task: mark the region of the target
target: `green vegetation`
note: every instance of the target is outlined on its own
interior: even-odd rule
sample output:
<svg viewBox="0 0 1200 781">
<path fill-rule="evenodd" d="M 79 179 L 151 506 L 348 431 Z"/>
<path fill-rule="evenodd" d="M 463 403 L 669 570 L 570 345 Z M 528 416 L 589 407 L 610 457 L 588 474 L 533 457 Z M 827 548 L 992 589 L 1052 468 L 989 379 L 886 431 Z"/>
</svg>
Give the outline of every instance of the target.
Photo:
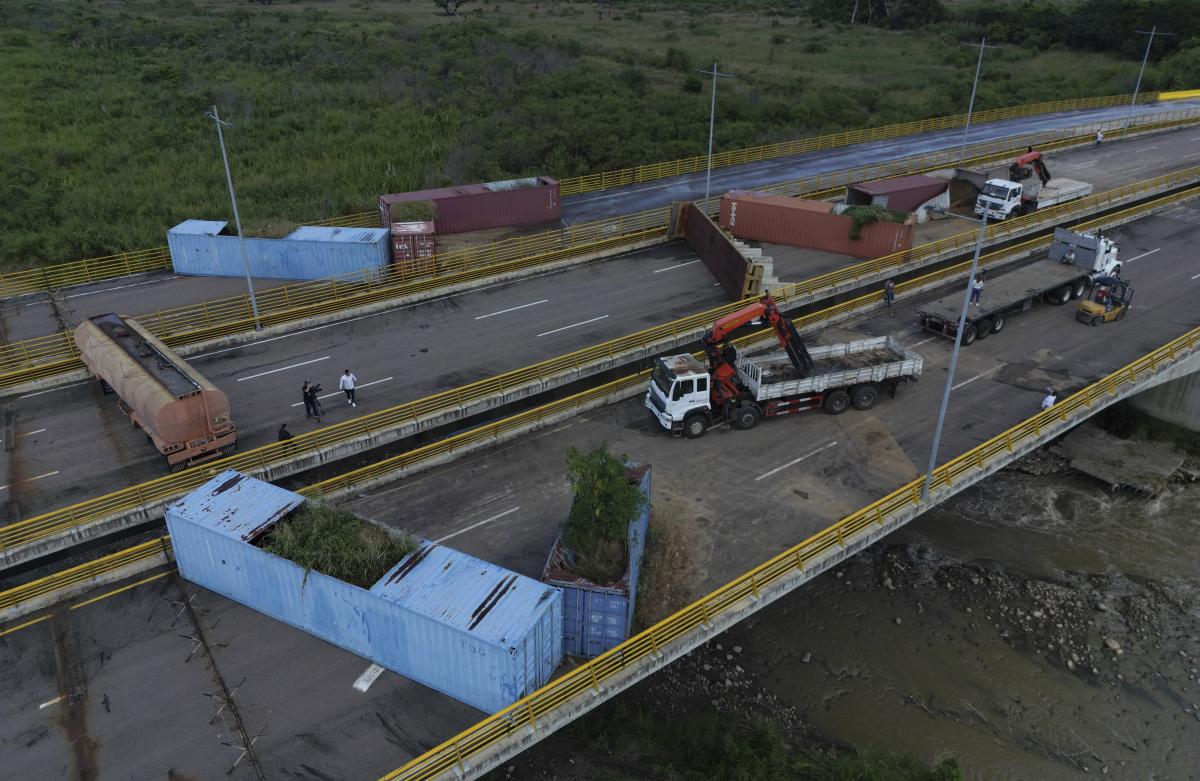
<svg viewBox="0 0 1200 781">
<path fill-rule="evenodd" d="M 605 442 L 589 453 L 583 453 L 572 447 L 568 454 L 568 475 L 574 490 L 574 498 L 562 539 L 576 556 L 572 571 L 597 584 L 611 583 L 621 578 L 627 567 L 627 547 L 628 525 L 638 514 L 645 504 L 645 497 L 636 482 L 630 480 L 626 467 L 626 457 L 611 455 Z"/>
<path fill-rule="evenodd" d="M 852 241 L 860 238 L 862 229 L 867 225 L 882 221 L 902 224 L 910 215 L 904 212 L 891 210 L 881 206 L 869 205 L 849 206 L 842 212 L 844 216 L 850 217 L 852 221 L 848 236 Z"/>
<path fill-rule="evenodd" d="M 370 587 L 401 559 L 416 549 L 416 540 L 407 534 L 394 535 L 347 512 L 318 501 L 309 500 L 290 516 L 275 526 L 260 543 L 264 550 L 297 563 L 309 571 L 313 570 L 364 588 Z"/>
<path fill-rule="evenodd" d="M 708 79 L 696 72 L 716 60 L 737 78 L 721 80 L 715 143 L 717 150 L 964 111 L 969 95 L 976 54 L 966 45 L 984 32 L 1005 46 L 987 53 L 977 109 L 1132 90 L 1143 39 L 1127 32 L 1157 23 L 1175 35 L 1157 40 L 1142 89 L 1197 86 L 1200 58 L 1192 0 L 1096 0 L 942 4 L 935 0 L 898 4 L 863 0 L 858 24 L 848 25 L 853 0 L 554 0 L 476 0 L 448 16 L 430 0 L 301 0 L 253 3 L 242 0 L 90 0 L 76 4 L 0 0 L 0 103 L 5 121 L 0 124 L 0 269 L 161 245 L 165 229 L 186 218 L 229 219 L 230 211 L 213 123 L 202 115 L 215 103 L 233 126 L 225 134 L 246 227 L 302 223 L 372 209 L 378 193 L 537 174 L 564 177 L 701 154 L 707 137 Z"/>
</svg>

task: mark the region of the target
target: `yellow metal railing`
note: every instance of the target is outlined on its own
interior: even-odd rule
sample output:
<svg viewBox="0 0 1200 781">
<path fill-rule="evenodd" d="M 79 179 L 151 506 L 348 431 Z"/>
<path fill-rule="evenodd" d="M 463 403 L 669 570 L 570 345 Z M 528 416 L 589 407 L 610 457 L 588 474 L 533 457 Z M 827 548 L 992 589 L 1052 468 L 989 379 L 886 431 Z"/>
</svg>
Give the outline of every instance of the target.
<svg viewBox="0 0 1200 781">
<path fill-rule="evenodd" d="M 270 444 L 30 518 L 0 528 L 0 550 L 21 546 L 89 523 L 177 498 L 226 468 L 259 475 L 274 466 L 312 456 L 339 445 L 392 433 L 396 429 L 492 397 L 590 367 L 635 350 L 660 349 L 665 342 L 698 336 L 718 318 L 742 306 L 746 302 L 735 302 L 395 407 L 296 436 L 290 441 Z M 773 291 L 774 297 L 785 309 L 837 284 L 871 278 L 909 264 L 920 257 L 973 247 L 977 236 L 972 230 L 934 243 L 864 263 Z M 449 439 L 448 444 L 436 443 L 384 462 L 394 469 L 445 452 L 437 448 L 457 448 L 480 437 L 495 436 L 504 420 Z M 1080 230 L 1090 230 L 1118 220 L 1136 217 L 1192 197 L 1200 196 L 1200 186 L 1143 203 L 1112 215 L 1076 226 Z M 793 320 L 800 329 L 879 303 L 877 294 L 868 294 Z M 897 285 L 898 295 L 965 272 L 971 263 L 964 261 Z M 1041 237 L 981 257 L 982 268 L 1016 254 L 1034 252 L 1049 245 L 1051 237 Z M 571 397 L 574 403 L 584 403 L 594 394 L 608 395 L 624 379 Z M 989 227 L 989 231 L 1015 230 L 1017 222 L 1037 218 L 1039 213 Z M 1092 208 L 1103 207 L 1107 193 L 1096 197 Z M 376 467 L 372 465 L 358 471 L 364 474 Z M 558 410 L 552 404 L 537 410 Z M 997 232 L 991 238 L 1002 238 L 1004 234 Z"/>
<path fill-rule="evenodd" d="M 95 282 L 103 279 L 172 268 L 166 245 L 153 248 L 0 274 L 0 298 L 61 287 Z M 713 167 L 721 167 L 924 132 L 963 126 L 965 114 L 896 124 L 864 130 L 856 130 L 714 154 Z M 566 196 L 704 170 L 707 164 L 707 156 L 702 156 L 559 180 L 561 195 Z M 1106 107 L 1128 103 L 1132 96 L 1124 95 L 1056 101 L 975 112 L 971 117 L 974 124 L 1051 112 Z M 378 223 L 376 211 L 367 211 L 308 223 L 316 226 L 375 227 Z M 1155 102 L 1159 93 L 1146 92 L 1138 96 L 1139 103 Z M 1189 93 L 1166 93 L 1177 98 L 1191 97 Z"/>
<path fill-rule="evenodd" d="M 629 244 L 659 235 L 665 240 L 670 208 L 658 208 L 479 246 L 430 258 L 426 269 L 365 270 L 323 280 L 286 285 L 259 293 L 257 300 L 263 326 L 292 322 L 349 308 L 402 297 Z M 1076 144 L 1107 123 L 1099 123 L 976 144 L 970 148 L 971 159 L 960 161 L 956 150 L 948 150 L 806 177 L 759 189 L 777 194 L 821 196 L 852 182 L 932 170 L 956 163 L 980 165 L 1006 157 L 1032 143 L 1047 151 Z M 142 324 L 173 347 L 251 330 L 254 324 L 248 297 L 241 295 L 135 316 Z M 67 331 L 0 345 L 0 389 L 81 368 L 76 348 Z M 1200 120 L 1200 110 L 1187 110 L 1153 115 L 1153 123 L 1137 129 L 1169 127 Z M 713 212 L 720 197 L 713 197 L 704 207 Z"/>
<path fill-rule="evenodd" d="M 578 697 L 591 697 L 610 679 L 644 659 L 669 654 L 677 644 L 688 645 L 688 636 L 705 630 L 717 617 L 756 598 L 778 580 L 815 564 L 828 553 L 855 544 L 899 514 L 921 508 L 922 476 L 760 565 L 594 659 L 587 662 L 507 708 L 487 718 L 385 776 L 380 781 L 428 781 L 455 769 L 465 770 L 467 760 L 501 740 L 510 739 Z M 1075 419 L 1089 416 L 1091 408 L 1127 385 L 1143 379 L 1193 353 L 1200 344 L 1200 329 L 1195 329 L 934 470 L 931 490 L 951 488 L 969 473 L 980 471 L 997 458 L 1007 460 L 1016 447 L 1036 441 L 1049 432 L 1056 432 Z"/>
<path fill-rule="evenodd" d="M 33 599 L 58 592 L 73 585 L 86 582 L 94 578 L 153 557 L 170 550 L 168 537 L 164 536 L 64 570 L 12 588 L 0 593 L 0 611 L 14 607 Z"/>
</svg>

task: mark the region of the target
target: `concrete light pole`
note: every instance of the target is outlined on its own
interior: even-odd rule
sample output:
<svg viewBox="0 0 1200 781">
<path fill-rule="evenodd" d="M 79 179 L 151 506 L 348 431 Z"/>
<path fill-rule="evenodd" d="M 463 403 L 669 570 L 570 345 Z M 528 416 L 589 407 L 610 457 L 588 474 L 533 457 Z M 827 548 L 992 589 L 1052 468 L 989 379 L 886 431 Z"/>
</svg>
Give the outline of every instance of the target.
<svg viewBox="0 0 1200 781">
<path fill-rule="evenodd" d="M 969 105 L 963 132 L 963 136 L 959 159 L 961 161 L 965 154 L 965 148 L 973 110 L 973 106 L 976 95 L 978 82 L 980 76 L 984 50 L 988 48 L 1000 48 L 996 46 L 987 46 L 985 37 L 981 39 L 979 46 L 979 53 Z"/>
<path fill-rule="evenodd" d="M 979 231 L 965 291 L 945 386 L 937 418 L 927 470 L 921 493 L 921 501 L 925 503 L 928 499 L 946 413 L 954 380 L 956 366 L 962 342 L 962 335 L 970 302 L 971 287 L 978 271 L 978 265 L 985 238 L 987 218 L 984 214 L 979 221 Z M 942 210 L 938 210 L 943 214 L 975 222 L 972 218 Z"/>
<path fill-rule="evenodd" d="M 1123 131 L 1127 136 L 1131 122 L 1145 68 L 1153 41 L 1156 35 L 1172 35 L 1169 33 L 1158 33 L 1156 24 L 1151 31 L 1144 31 L 1140 30 L 1134 31 L 1140 34 L 1146 34 L 1150 36 L 1148 40 L 1145 52 L 1141 64 L 1130 107 Z"/>
<path fill-rule="evenodd" d="M 221 150 L 233 212 L 239 240 L 239 246 L 243 267 L 248 289 L 255 330 L 260 330 L 261 326 L 254 288 L 245 249 L 244 238 L 233 182 L 223 137 L 222 126 L 234 126 L 220 119 L 217 107 L 214 103 L 210 112 L 206 112 L 205 116 L 214 120 Z"/>
<path fill-rule="evenodd" d="M 711 71 L 698 71 L 711 76 L 712 80 L 710 115 L 710 122 L 708 142 L 705 198 L 706 208 L 710 193 L 710 188 L 712 164 L 712 154 L 715 119 L 715 111 L 717 84 L 718 77 L 731 77 L 735 75 L 717 72 L 717 65 L 715 61 Z"/>
</svg>

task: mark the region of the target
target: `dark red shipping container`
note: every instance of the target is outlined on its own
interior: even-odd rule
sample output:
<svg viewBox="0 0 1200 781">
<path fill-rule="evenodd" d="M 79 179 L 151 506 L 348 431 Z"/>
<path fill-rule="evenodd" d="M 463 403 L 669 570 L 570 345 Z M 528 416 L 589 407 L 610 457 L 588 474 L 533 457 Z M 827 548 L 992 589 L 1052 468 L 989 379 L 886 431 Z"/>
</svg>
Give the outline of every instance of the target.
<svg viewBox="0 0 1200 781">
<path fill-rule="evenodd" d="M 407 276 L 435 273 L 437 269 L 435 265 L 436 243 L 434 222 L 400 222 L 391 224 L 392 261 L 402 275 Z"/>
<path fill-rule="evenodd" d="M 561 219 L 560 191 L 558 181 L 547 176 L 384 195 L 379 198 L 381 223 L 385 228 L 392 223 L 390 208 L 395 204 L 416 201 L 428 201 L 433 203 L 435 211 L 434 223 L 438 234 L 459 233 L 492 228 L 557 221 Z"/>
<path fill-rule="evenodd" d="M 878 222 L 864 226 L 857 241 L 849 238 L 852 221 L 850 217 L 833 214 L 833 204 L 783 196 L 771 196 L 745 191 L 731 191 L 722 197 L 720 211 L 720 226 L 739 238 L 832 252 L 860 258 L 874 258 L 911 248 L 915 235 L 915 226 L 912 218 L 904 224 Z"/>
<path fill-rule="evenodd" d="M 853 205 L 877 205 L 897 211 L 913 211 L 924 204 L 946 192 L 949 188 L 949 180 L 920 175 L 913 175 L 889 179 L 877 180 L 850 185 L 847 189 L 847 203 Z"/>
</svg>

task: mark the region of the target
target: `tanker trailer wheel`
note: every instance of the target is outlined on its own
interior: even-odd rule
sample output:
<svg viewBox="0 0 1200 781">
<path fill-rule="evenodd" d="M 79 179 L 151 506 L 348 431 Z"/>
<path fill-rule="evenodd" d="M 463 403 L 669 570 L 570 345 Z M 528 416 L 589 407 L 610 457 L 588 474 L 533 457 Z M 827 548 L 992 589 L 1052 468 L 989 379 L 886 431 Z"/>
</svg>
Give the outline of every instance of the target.
<svg viewBox="0 0 1200 781">
<path fill-rule="evenodd" d="M 854 388 L 851 393 L 851 401 L 856 410 L 868 410 L 874 406 L 878 398 L 878 389 L 872 384 L 863 384 Z"/>
<path fill-rule="evenodd" d="M 831 392 L 825 396 L 822 405 L 824 409 L 828 414 L 835 415 L 843 413 L 850 406 L 850 396 L 844 389 L 839 389 Z"/>
<path fill-rule="evenodd" d="M 756 406 L 750 404 L 739 407 L 736 411 L 733 417 L 733 422 L 735 427 L 741 430 L 748 430 L 754 427 L 759 421 L 761 417 L 761 413 Z"/>
</svg>

